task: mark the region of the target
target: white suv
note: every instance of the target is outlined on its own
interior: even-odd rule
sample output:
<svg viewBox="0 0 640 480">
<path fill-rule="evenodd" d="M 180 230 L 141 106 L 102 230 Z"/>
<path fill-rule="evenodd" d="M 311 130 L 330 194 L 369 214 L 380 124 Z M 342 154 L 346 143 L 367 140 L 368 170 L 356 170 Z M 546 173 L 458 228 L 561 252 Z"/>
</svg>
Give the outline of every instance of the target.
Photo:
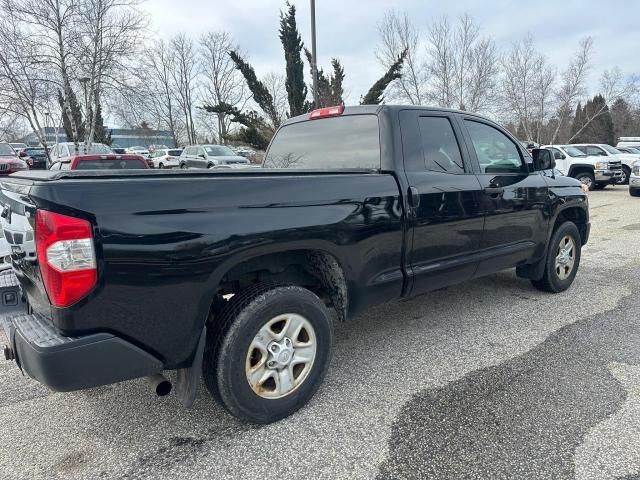
<svg viewBox="0 0 640 480">
<path fill-rule="evenodd" d="M 640 196 L 640 161 L 638 161 L 633 165 L 629 179 L 629 191 L 630 195 L 636 197 Z"/>
<path fill-rule="evenodd" d="M 610 184 L 614 184 L 619 182 L 623 174 L 619 163 L 612 164 L 598 156 L 591 156 L 585 153 L 573 145 L 548 145 L 542 147 L 550 150 L 554 156 L 556 163 L 556 168 L 563 174 L 577 179 L 591 190 L 603 188 Z"/>
<path fill-rule="evenodd" d="M 634 163 L 635 162 L 640 159 L 640 155 L 630 154 L 624 153 L 607 144 L 574 144 L 574 146 L 588 155 L 605 157 L 610 164 L 613 164 L 620 161 L 623 175 L 618 184 L 628 184 L 631 170 Z"/>
<path fill-rule="evenodd" d="M 50 163 L 52 166 L 55 162 L 66 159 L 75 155 L 75 144 L 72 142 L 57 143 L 50 151 Z M 113 154 L 111 148 L 106 145 L 99 143 L 92 143 L 88 153 L 95 154 Z M 85 144 L 81 141 L 78 145 L 78 151 L 80 155 L 85 154 Z"/>
</svg>

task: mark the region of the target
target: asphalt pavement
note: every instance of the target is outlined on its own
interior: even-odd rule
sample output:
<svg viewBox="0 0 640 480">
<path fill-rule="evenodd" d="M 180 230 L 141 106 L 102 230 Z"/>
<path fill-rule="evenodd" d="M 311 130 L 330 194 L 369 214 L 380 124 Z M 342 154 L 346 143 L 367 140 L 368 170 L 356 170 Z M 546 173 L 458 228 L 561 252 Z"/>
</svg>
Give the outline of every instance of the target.
<svg viewBox="0 0 640 480">
<path fill-rule="evenodd" d="M 143 379 L 75 393 L 53 393 L 22 376 L 12 363 L 0 361 L 0 479 L 104 478 L 221 479 L 276 478 L 301 479 L 473 478 L 640 479 L 640 199 L 630 197 L 624 186 L 590 194 L 593 236 L 584 250 L 580 270 L 572 289 L 557 295 L 541 293 L 509 271 L 375 309 L 337 328 L 333 362 L 324 383 L 310 404 L 288 419 L 266 426 L 247 425 L 229 416 L 201 389 L 194 407 L 185 410 L 174 396 L 154 397 Z"/>
</svg>

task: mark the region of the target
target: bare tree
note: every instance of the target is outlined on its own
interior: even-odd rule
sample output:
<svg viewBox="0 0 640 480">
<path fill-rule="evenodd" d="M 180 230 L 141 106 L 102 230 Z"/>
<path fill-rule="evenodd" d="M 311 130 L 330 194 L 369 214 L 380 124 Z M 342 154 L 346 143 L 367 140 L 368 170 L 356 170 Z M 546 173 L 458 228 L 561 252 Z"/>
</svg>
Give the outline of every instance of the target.
<svg viewBox="0 0 640 480">
<path fill-rule="evenodd" d="M 426 90 L 428 77 L 427 67 L 420 56 L 419 32 L 410 20 L 406 13 L 400 13 L 394 10 L 389 10 L 384 16 L 382 21 L 378 26 L 378 31 L 381 43 L 375 54 L 379 63 L 386 69 L 395 63 L 403 51 L 407 52 L 403 69 L 403 75 L 390 85 L 387 95 L 392 99 L 414 105 L 424 105 L 428 99 Z"/>
<path fill-rule="evenodd" d="M 568 123 L 576 104 L 586 93 L 585 84 L 586 77 L 589 71 L 589 66 L 593 45 L 593 38 L 587 37 L 580 42 L 578 50 L 574 55 L 567 67 L 561 74 L 561 83 L 556 93 L 557 109 L 557 124 L 550 142 L 555 143 L 561 129 Z"/>
<path fill-rule="evenodd" d="M 28 34 L 19 28 L 15 17 L 2 18 L 3 27 L 0 31 L 0 104 L 5 115 L 20 117 L 25 120 L 42 145 L 46 145 L 44 130 L 41 126 L 42 117 L 48 100 L 46 86 L 42 79 L 44 74 L 41 67 L 37 62 L 36 44 L 31 41 Z"/>
<path fill-rule="evenodd" d="M 270 93 L 273 99 L 273 103 L 280 120 L 285 119 L 288 111 L 288 100 L 285 85 L 285 75 L 281 73 L 270 72 L 263 77 L 262 82 Z"/>
<path fill-rule="evenodd" d="M 0 0 L 0 4 L 7 17 L 15 18 L 23 27 L 28 34 L 30 40 L 38 47 L 27 51 L 37 55 L 37 59 L 40 64 L 47 65 L 56 73 L 47 80 L 54 82 L 57 88 L 61 89 L 63 93 L 63 112 L 69 119 L 76 149 L 79 150 L 78 140 L 78 126 L 71 111 L 70 100 L 72 93 L 72 80 L 76 78 L 77 66 L 73 56 L 75 46 L 78 42 L 77 22 L 79 21 L 78 4 L 76 0 Z"/>
<path fill-rule="evenodd" d="M 173 84 L 177 93 L 177 101 L 183 115 L 187 134 L 187 142 L 191 144 L 196 143 L 197 139 L 193 114 L 194 104 L 194 99 L 196 92 L 199 64 L 197 60 L 197 53 L 193 41 L 184 34 L 179 34 L 172 39 L 170 43 L 170 50 L 174 67 L 171 72 Z"/>
<path fill-rule="evenodd" d="M 456 25 L 452 26 L 446 16 L 433 23 L 429 32 L 429 61 L 431 96 L 438 105 L 476 112 L 488 109 L 493 100 L 498 72 L 498 59 L 496 47 L 492 39 L 480 36 L 480 29 L 469 14 L 464 14 L 459 17 Z"/>
<path fill-rule="evenodd" d="M 238 51 L 239 47 L 235 45 L 231 36 L 228 32 L 210 32 L 203 35 L 200 39 L 200 57 L 202 68 L 202 87 L 204 92 L 203 99 L 209 104 L 224 104 L 243 109 L 249 97 L 244 79 L 235 67 L 234 63 L 229 55 L 230 50 Z M 221 143 L 226 141 L 227 136 L 230 125 L 230 118 L 222 112 L 216 114 L 217 124 L 217 130 Z"/>
<path fill-rule="evenodd" d="M 78 27 L 80 33 L 77 37 L 77 57 L 84 70 L 83 74 L 88 78 L 88 93 L 85 108 L 85 151 L 88 151 L 95 135 L 97 112 L 101 104 L 101 96 L 105 89 L 111 88 L 120 91 L 130 86 L 126 80 L 131 72 L 127 60 L 133 60 L 139 52 L 140 38 L 147 23 L 138 8 L 138 0 L 84 0 L 77 4 L 80 21 Z"/>
</svg>

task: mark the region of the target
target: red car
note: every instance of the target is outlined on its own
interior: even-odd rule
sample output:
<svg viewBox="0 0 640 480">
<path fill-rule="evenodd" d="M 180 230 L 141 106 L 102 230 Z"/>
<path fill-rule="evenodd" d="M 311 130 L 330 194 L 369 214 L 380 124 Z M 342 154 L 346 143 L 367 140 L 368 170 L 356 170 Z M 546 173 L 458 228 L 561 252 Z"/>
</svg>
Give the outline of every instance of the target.
<svg viewBox="0 0 640 480">
<path fill-rule="evenodd" d="M 29 169 L 27 163 L 20 159 L 14 149 L 8 144 L 4 143 L 0 143 L 0 175 L 8 175 L 15 172 Z"/>
<path fill-rule="evenodd" d="M 146 160 L 141 155 L 126 154 L 122 155 L 114 154 L 89 154 L 87 155 L 79 155 L 63 158 L 55 162 L 51 165 L 50 170 L 111 170 L 134 169 L 148 169 L 150 168 Z"/>
</svg>

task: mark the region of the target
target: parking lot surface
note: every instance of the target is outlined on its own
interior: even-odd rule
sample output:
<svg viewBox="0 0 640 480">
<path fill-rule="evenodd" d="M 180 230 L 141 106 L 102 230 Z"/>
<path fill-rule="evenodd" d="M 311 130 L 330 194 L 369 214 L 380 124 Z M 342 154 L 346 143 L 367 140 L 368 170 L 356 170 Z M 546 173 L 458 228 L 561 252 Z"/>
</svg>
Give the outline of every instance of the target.
<svg viewBox="0 0 640 480">
<path fill-rule="evenodd" d="M 184 409 L 175 396 L 156 398 L 142 379 L 70 394 L 53 393 L 22 376 L 12 363 L 0 361 L 0 477 L 9 479 L 94 478 L 233 479 L 262 478 L 316 479 L 405 478 L 523 478 L 640 479 L 640 199 L 630 197 L 625 186 L 590 193 L 592 233 L 573 287 L 560 295 L 543 294 L 509 271 L 372 310 L 337 328 L 333 362 L 324 383 L 310 404 L 288 419 L 266 426 L 247 425 L 227 415 L 202 389 L 193 408 Z"/>
</svg>

